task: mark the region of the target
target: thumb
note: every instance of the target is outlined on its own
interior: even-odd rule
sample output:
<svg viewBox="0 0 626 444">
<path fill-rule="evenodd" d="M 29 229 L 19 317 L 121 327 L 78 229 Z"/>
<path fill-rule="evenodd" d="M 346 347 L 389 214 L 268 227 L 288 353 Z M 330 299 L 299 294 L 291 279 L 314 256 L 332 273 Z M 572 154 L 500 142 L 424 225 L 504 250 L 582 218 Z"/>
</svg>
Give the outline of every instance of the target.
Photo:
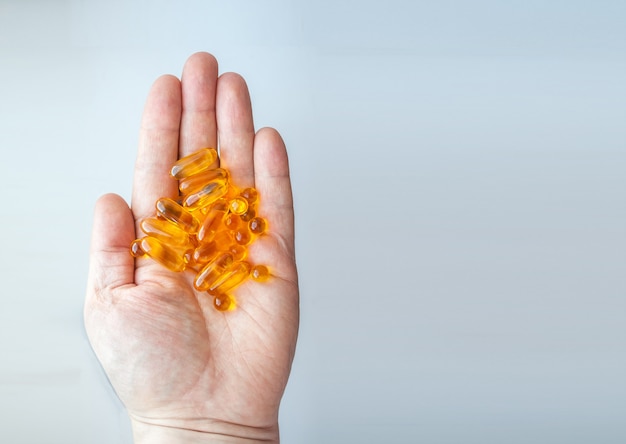
<svg viewBox="0 0 626 444">
<path fill-rule="evenodd" d="M 119 196 L 115 194 L 106 194 L 99 198 L 95 207 L 91 241 L 87 296 L 88 298 L 98 295 L 102 296 L 104 290 L 111 290 L 134 282 L 134 259 L 131 255 L 129 249 L 131 243 L 135 237 L 135 228 L 133 215 L 127 203 Z"/>
</svg>

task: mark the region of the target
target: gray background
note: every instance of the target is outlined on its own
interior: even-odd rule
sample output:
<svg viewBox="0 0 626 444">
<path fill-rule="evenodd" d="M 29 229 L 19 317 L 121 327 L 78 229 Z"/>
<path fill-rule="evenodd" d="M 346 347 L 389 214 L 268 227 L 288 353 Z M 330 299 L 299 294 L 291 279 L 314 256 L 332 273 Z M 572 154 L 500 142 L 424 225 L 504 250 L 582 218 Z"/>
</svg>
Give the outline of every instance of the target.
<svg viewBox="0 0 626 444">
<path fill-rule="evenodd" d="M 297 355 L 280 414 L 284 443 L 626 443 L 626 3 L 617 0 L 573 1 L 250 1 L 15 1 L 0 1 L 0 146 L 2 163 L 0 333 L 0 443 L 131 443 L 129 422 L 90 349 L 81 323 L 93 203 L 105 191 L 129 197 L 139 120 L 149 86 L 160 73 L 179 74 L 187 55 L 202 49 L 216 54 L 222 70 L 242 73 L 250 87 L 257 126 L 276 126 L 284 136 L 290 153 L 297 217 L 297 247 L 301 286 L 302 319 Z"/>
</svg>

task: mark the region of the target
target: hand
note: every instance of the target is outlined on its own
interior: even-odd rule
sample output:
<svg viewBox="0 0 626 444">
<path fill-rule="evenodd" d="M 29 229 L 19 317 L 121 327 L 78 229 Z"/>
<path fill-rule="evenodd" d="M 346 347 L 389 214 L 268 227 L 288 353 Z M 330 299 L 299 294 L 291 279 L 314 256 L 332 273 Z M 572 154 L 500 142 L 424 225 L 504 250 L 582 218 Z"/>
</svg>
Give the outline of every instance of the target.
<svg viewBox="0 0 626 444">
<path fill-rule="evenodd" d="M 130 209 L 121 197 L 111 194 L 101 197 L 96 204 L 92 236 L 87 294 L 84 313 L 86 330 L 93 348 L 119 397 L 129 411 L 135 442 L 278 442 L 278 408 L 289 374 L 295 348 L 299 317 L 297 277 L 294 254 L 293 208 L 286 150 L 280 135 L 274 129 L 264 128 L 255 133 L 248 89 L 242 77 L 232 73 L 217 75 L 217 61 L 208 53 L 196 53 L 187 60 L 180 81 L 172 76 L 162 76 L 152 85 L 143 114 Z M 216 147 L 219 138 L 221 165 L 229 169 L 233 183 L 241 187 L 256 186 L 260 196 L 259 214 L 267 218 L 269 233 L 260 237 L 249 249 L 250 262 L 268 265 L 273 276 L 268 282 L 260 283 L 248 280 L 234 291 L 237 309 L 229 312 L 216 311 L 211 297 L 192 288 L 193 272 L 173 273 L 150 259 L 134 259 L 129 253 L 130 242 L 142 235 L 138 227 L 141 219 L 155 214 L 154 203 L 161 196 L 178 196 L 177 183 L 167 175 L 176 159 L 203 147 Z"/>
</svg>

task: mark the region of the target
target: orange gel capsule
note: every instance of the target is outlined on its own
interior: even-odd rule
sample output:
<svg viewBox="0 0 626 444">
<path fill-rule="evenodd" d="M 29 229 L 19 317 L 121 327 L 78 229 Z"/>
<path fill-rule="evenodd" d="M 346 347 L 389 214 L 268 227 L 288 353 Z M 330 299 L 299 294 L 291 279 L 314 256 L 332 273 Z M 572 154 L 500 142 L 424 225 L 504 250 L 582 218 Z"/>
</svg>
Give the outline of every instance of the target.
<svg viewBox="0 0 626 444">
<path fill-rule="evenodd" d="M 258 193 L 256 189 L 254 188 L 246 188 L 239 194 L 247 200 L 248 204 L 252 204 L 257 201 L 258 197 Z"/>
<path fill-rule="evenodd" d="M 192 257 L 193 261 L 198 264 L 205 264 L 212 260 L 220 251 L 217 247 L 215 241 L 207 243 L 204 243 L 195 248 L 193 252 Z"/>
<path fill-rule="evenodd" d="M 247 255 L 247 249 L 243 246 L 237 244 L 233 244 L 229 246 L 228 251 L 229 252 L 233 255 L 233 259 L 237 261 L 240 261 L 244 259 Z"/>
<path fill-rule="evenodd" d="M 267 267 L 263 265 L 256 265 L 251 269 L 250 274 L 251 278 L 256 281 L 261 282 L 268 280 L 270 275 Z"/>
<path fill-rule="evenodd" d="M 226 295 L 219 295 L 214 298 L 214 307 L 219 311 L 226 311 L 234 309 L 235 305 L 233 300 L 230 296 Z"/>
<path fill-rule="evenodd" d="M 203 242 L 210 242 L 214 237 L 218 230 L 221 226 L 227 210 L 220 207 L 216 208 L 214 206 L 209 210 L 202 223 L 198 231 L 197 236 L 198 241 Z"/>
<path fill-rule="evenodd" d="M 225 218 L 224 220 L 224 224 L 227 229 L 232 230 L 236 230 L 241 224 L 241 220 L 239 216 L 235 214 L 229 213 Z"/>
<path fill-rule="evenodd" d="M 267 225 L 266 220 L 260 217 L 255 217 L 249 221 L 248 226 L 249 230 L 254 234 L 259 235 L 265 232 L 266 230 Z"/>
<path fill-rule="evenodd" d="M 191 234 L 195 234 L 199 227 L 199 222 L 189 211 L 171 199 L 167 198 L 161 198 L 156 203 L 157 215 L 173 223 L 186 232 Z"/>
<path fill-rule="evenodd" d="M 141 230 L 148 235 L 156 238 L 163 242 L 173 246 L 175 245 L 188 248 L 191 246 L 190 241 L 189 234 L 183 230 L 177 225 L 167 220 L 154 217 L 150 217 L 142 220 L 140 224 Z"/>
<path fill-rule="evenodd" d="M 178 160 L 172 167 L 170 174 L 175 178 L 179 180 L 198 173 L 207 169 L 210 168 L 217 158 L 217 151 L 212 148 L 203 148 L 193 153 Z"/>
<path fill-rule="evenodd" d="M 216 179 L 213 181 L 206 184 L 201 188 L 194 191 L 184 197 L 182 205 L 192 211 L 205 207 L 215 202 L 225 195 L 228 190 L 228 185 L 226 181 Z"/>
<path fill-rule="evenodd" d="M 194 282 L 194 287 L 200 291 L 206 291 L 212 284 L 224 271 L 228 267 L 233 263 L 233 256 L 229 253 L 223 253 L 215 258 L 203 267 L 201 271 L 196 276 Z"/>
<path fill-rule="evenodd" d="M 250 232 L 247 227 L 243 227 L 238 229 L 233 232 L 233 237 L 236 243 L 240 245 L 248 245 L 252 240 L 252 236 Z"/>
<path fill-rule="evenodd" d="M 185 254 L 181 254 L 181 252 L 161 242 L 157 239 L 153 237 L 148 236 L 141 239 L 141 249 L 151 258 L 173 271 L 178 272 L 183 271 L 186 265 Z"/>
<path fill-rule="evenodd" d="M 246 262 L 235 262 L 230 266 L 216 279 L 212 283 L 207 290 L 210 295 L 225 294 L 243 282 L 249 275 L 252 266 Z"/>
<path fill-rule="evenodd" d="M 250 206 L 249 206 L 247 211 L 240 216 L 241 220 L 245 222 L 249 222 L 250 220 L 256 216 L 256 212 L 254 208 Z"/>
<path fill-rule="evenodd" d="M 141 243 L 142 239 L 136 239 L 131 243 L 130 250 L 132 256 L 135 257 L 141 257 L 145 255 L 145 253 L 141 247 Z"/>
<path fill-rule="evenodd" d="M 228 172 L 225 169 L 219 168 L 204 171 L 198 174 L 193 175 L 179 181 L 179 190 L 182 195 L 187 195 L 200 189 L 208 183 L 218 180 L 216 181 L 228 182 L 229 176 Z"/>
<path fill-rule="evenodd" d="M 211 205 L 211 208 L 218 209 L 221 211 L 228 212 L 229 206 L 228 208 L 229 203 L 227 199 L 223 198 L 220 198 Z"/>
<path fill-rule="evenodd" d="M 229 208 L 231 212 L 237 215 L 239 215 L 243 214 L 247 211 L 248 207 L 248 203 L 247 200 L 241 197 L 236 197 L 232 199 L 231 199 L 229 204 Z"/>
</svg>

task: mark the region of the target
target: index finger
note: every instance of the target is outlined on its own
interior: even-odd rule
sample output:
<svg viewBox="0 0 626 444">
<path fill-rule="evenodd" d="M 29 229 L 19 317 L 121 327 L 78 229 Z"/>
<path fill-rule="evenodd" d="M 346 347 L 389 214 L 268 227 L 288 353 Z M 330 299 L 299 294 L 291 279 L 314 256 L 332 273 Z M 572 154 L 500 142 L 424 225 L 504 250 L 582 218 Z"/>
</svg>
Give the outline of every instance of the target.
<svg viewBox="0 0 626 444">
<path fill-rule="evenodd" d="M 136 228 L 141 219 L 154 214 L 155 210 L 154 205 L 156 200 L 164 196 L 172 197 L 177 196 L 177 183 L 169 174 L 172 164 L 178 159 L 178 148 L 181 114 L 181 89 L 180 82 L 175 76 L 165 75 L 156 80 L 149 93 L 142 117 L 138 151 L 135 166 L 131 206 L 135 218 Z"/>
</svg>

